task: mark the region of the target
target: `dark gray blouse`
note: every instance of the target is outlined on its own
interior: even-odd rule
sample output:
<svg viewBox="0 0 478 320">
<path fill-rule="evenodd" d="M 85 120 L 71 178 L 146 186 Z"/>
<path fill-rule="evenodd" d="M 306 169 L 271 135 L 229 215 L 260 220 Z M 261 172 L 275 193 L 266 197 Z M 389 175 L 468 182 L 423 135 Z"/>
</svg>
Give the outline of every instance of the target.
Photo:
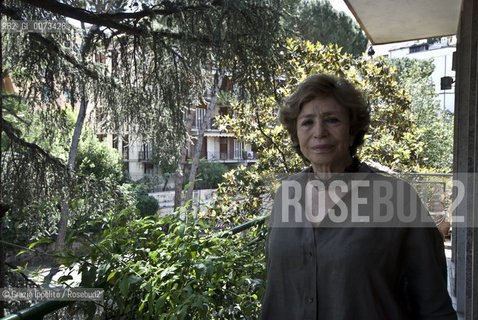
<svg viewBox="0 0 478 320">
<path fill-rule="evenodd" d="M 295 224 L 282 225 L 278 221 L 282 215 L 282 194 L 280 188 L 274 202 L 266 251 L 267 257 L 267 283 L 263 301 L 261 319 L 276 320 L 333 320 L 436 319 L 457 319 L 447 291 L 447 274 L 443 243 L 441 235 L 431 220 L 418 226 L 398 222 L 394 224 L 377 226 L 352 224 L 348 220 L 339 225 L 330 223 L 327 218 L 315 228 L 305 220 Z M 404 210 L 402 205 L 411 202 L 410 197 L 418 197 L 412 188 L 406 183 L 411 195 L 401 199 L 395 193 L 391 199 L 397 210 Z M 358 207 L 361 215 L 366 215 L 375 208 L 372 203 Z M 300 174 L 289 179 L 298 181 L 302 187 L 308 180 L 307 175 Z M 352 201 L 349 193 L 342 199 L 349 207 Z M 360 171 L 366 173 L 374 170 L 363 164 Z M 371 197 L 370 191 L 365 188 L 361 197 Z M 418 210 L 426 213 L 420 201 Z M 370 180 L 377 179 L 375 174 L 370 176 Z M 394 178 L 383 176 L 393 182 Z"/>
</svg>

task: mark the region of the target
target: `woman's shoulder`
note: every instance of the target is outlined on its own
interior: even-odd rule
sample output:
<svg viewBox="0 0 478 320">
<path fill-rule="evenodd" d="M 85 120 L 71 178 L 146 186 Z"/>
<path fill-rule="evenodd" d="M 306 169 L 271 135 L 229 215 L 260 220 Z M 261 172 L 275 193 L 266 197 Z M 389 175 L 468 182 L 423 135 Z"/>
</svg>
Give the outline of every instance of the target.
<svg viewBox="0 0 478 320">
<path fill-rule="evenodd" d="M 358 172 L 366 175 L 368 179 L 375 179 L 394 182 L 400 181 L 401 182 L 407 182 L 402 179 L 394 172 L 388 168 L 374 162 L 371 164 L 364 162 L 362 162 L 359 168 Z"/>
<path fill-rule="evenodd" d="M 307 181 L 307 177 L 313 173 L 312 167 L 308 167 L 300 171 L 300 172 L 285 176 L 282 177 L 278 180 L 283 181 L 295 181 L 299 182 L 303 181 Z"/>
</svg>

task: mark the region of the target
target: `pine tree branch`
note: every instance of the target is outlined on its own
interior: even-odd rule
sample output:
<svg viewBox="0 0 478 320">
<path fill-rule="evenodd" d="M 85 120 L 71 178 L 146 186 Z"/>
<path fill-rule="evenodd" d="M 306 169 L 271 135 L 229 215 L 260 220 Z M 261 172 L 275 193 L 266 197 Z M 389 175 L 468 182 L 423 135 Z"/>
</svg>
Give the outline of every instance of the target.
<svg viewBox="0 0 478 320">
<path fill-rule="evenodd" d="M 99 72 L 86 63 L 82 62 L 74 57 L 63 50 L 57 42 L 52 39 L 47 38 L 43 36 L 39 33 L 30 33 L 29 36 L 40 45 L 51 53 L 63 59 L 71 64 L 75 68 L 80 71 L 90 79 L 97 80 L 110 85 L 114 88 L 119 89 L 122 87 L 119 80 L 113 77 L 109 77 Z M 18 13 L 18 11 L 11 8 L 7 8 L 0 4 L 0 12 L 1 12 L 15 20 L 22 20 L 21 16 Z"/>
<path fill-rule="evenodd" d="M 142 37 L 154 35 L 175 40 L 180 40 L 203 44 L 204 45 L 211 45 L 215 44 L 209 36 L 205 35 L 192 36 L 183 32 L 173 32 L 166 30 L 161 30 L 153 31 L 147 28 L 135 26 L 118 22 L 110 18 L 110 15 L 122 15 L 120 14 L 100 14 L 83 9 L 74 7 L 54 0 L 45 0 L 41 1 L 33 0 L 20 0 L 23 2 L 48 11 L 57 14 L 84 22 L 99 26 L 103 26 L 131 35 Z M 145 10 L 142 17 L 136 18 L 135 23 L 143 17 L 156 15 L 152 10 L 153 14 L 147 12 L 151 10 Z M 11 10 L 16 11 L 15 9 L 9 8 L 4 12 L 4 6 L 2 5 L 0 10 L 6 14 Z M 206 8 L 198 7 L 202 10 Z M 194 9 L 191 6 L 189 10 Z M 127 18 L 122 19 L 127 20 Z"/>
<path fill-rule="evenodd" d="M 214 1 L 215 6 L 206 4 L 190 5 L 186 5 L 182 3 L 173 3 L 169 1 L 165 1 L 151 8 L 147 8 L 143 10 L 135 12 L 126 12 L 102 13 L 94 12 L 73 6 L 53 0 L 42 0 L 40 4 L 38 0 L 20 0 L 22 1 L 49 11 L 63 15 L 64 10 L 72 11 L 78 18 L 76 19 L 82 21 L 82 18 L 95 19 L 101 19 L 102 21 L 121 20 L 126 20 L 130 19 L 139 20 L 145 17 L 164 16 L 185 12 L 194 12 L 210 10 L 220 5 L 224 5 L 219 1 Z"/>
<path fill-rule="evenodd" d="M 40 288 L 40 285 L 39 285 L 28 277 L 28 275 L 22 272 L 16 272 L 16 274 L 19 274 L 25 281 L 27 283 L 33 286 L 33 287 Z M 5 262 L 5 265 L 11 269 L 13 270 L 17 268 L 18 267 L 9 263 Z"/>
<path fill-rule="evenodd" d="M 16 118 L 19 121 L 28 126 L 32 125 L 31 124 L 31 123 L 26 121 L 22 118 L 18 116 L 16 112 L 10 105 L 6 104 L 2 104 L 2 108 L 12 116 Z M 2 95 L 2 100 L 9 99 L 17 99 L 20 103 L 22 98 L 20 96 L 16 95 Z"/>
<path fill-rule="evenodd" d="M 13 127 L 11 123 L 3 119 L 2 120 L 2 130 L 11 140 L 17 144 L 30 150 L 40 155 L 47 161 L 62 169 L 68 170 L 68 166 L 64 164 L 62 160 L 51 155 L 46 151 L 42 148 L 36 144 L 28 142 L 18 136 L 18 130 Z"/>
<path fill-rule="evenodd" d="M 190 6 L 182 4 L 177 4 L 173 5 L 168 1 L 166 1 L 162 4 L 166 7 L 163 9 L 159 9 L 149 8 L 141 11 L 135 12 L 129 12 L 107 13 L 97 14 L 97 16 L 104 17 L 108 19 L 117 20 L 130 19 L 134 19 L 138 20 L 145 17 L 153 17 L 157 15 L 164 16 L 185 12 L 193 12 L 204 11 L 214 9 L 214 7 L 209 5 L 204 4 L 200 4 L 196 6 Z M 160 7 L 158 5 L 154 7 Z"/>
<path fill-rule="evenodd" d="M 50 39 L 44 37 L 39 33 L 30 33 L 29 35 L 33 40 L 37 42 L 50 52 L 66 60 L 76 68 L 82 71 L 86 75 L 91 78 L 97 80 L 103 77 L 98 72 L 93 69 L 89 67 L 72 56 L 64 52 L 56 42 Z M 15 20 L 23 20 L 21 16 L 18 13 L 19 11 L 13 8 L 9 8 L 4 6 L 0 4 L 0 12 L 11 18 Z"/>
<path fill-rule="evenodd" d="M 118 30 L 132 35 L 141 36 L 144 31 L 140 28 L 129 25 L 119 23 L 90 11 L 81 8 L 77 8 L 54 0 L 44 0 L 40 1 L 34 0 L 20 0 L 23 2 L 31 5 L 35 7 L 43 9 L 53 13 L 95 25 L 103 26 Z"/>
</svg>

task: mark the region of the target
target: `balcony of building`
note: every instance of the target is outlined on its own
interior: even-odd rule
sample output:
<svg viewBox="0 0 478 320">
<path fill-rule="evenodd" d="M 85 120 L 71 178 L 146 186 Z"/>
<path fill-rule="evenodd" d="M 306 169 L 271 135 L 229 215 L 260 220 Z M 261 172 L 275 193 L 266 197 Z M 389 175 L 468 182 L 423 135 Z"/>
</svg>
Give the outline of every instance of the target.
<svg viewBox="0 0 478 320">
<path fill-rule="evenodd" d="M 138 153 L 138 161 L 143 162 L 152 162 L 153 154 L 153 152 L 152 143 L 144 143 L 141 147 L 140 151 Z"/>
<path fill-rule="evenodd" d="M 221 116 L 225 115 L 230 114 L 230 107 L 224 106 L 216 107 L 210 120 L 206 124 L 204 120 L 206 112 L 206 105 L 196 107 L 194 114 L 194 118 L 192 128 L 191 127 L 192 134 L 197 134 L 199 130 L 204 129 L 205 134 L 210 133 L 222 133 L 216 120 L 216 116 L 221 115 Z"/>
<path fill-rule="evenodd" d="M 258 158 L 258 152 L 253 146 L 247 145 L 235 139 L 232 135 L 216 134 L 210 132 L 209 134 L 205 134 L 201 147 L 200 158 L 211 162 L 218 162 L 230 164 L 251 163 L 256 162 Z M 194 151 L 196 144 L 192 144 L 188 150 L 188 158 L 191 159 L 194 155 Z"/>
</svg>

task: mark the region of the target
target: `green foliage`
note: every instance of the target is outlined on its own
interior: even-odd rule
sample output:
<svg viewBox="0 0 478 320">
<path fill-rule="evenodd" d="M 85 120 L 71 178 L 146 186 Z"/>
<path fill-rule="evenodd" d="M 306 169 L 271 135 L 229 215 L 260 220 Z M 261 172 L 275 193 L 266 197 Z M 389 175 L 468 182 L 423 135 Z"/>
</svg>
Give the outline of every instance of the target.
<svg viewBox="0 0 478 320">
<path fill-rule="evenodd" d="M 149 216 L 157 214 L 157 211 L 159 207 L 156 199 L 152 197 L 142 193 L 137 194 L 137 203 L 136 207 L 138 210 L 141 216 L 146 217 L 144 216 Z"/>
<path fill-rule="evenodd" d="M 29 143 L 37 145 L 52 156 L 66 161 L 68 155 L 67 148 L 74 124 L 74 113 L 68 104 L 63 109 L 37 110 L 31 111 L 26 101 L 19 96 L 13 95 L 4 95 L 3 101 L 3 119 L 12 129 L 17 136 Z M 2 151 L 4 152 L 13 147 L 21 147 L 16 143 L 4 132 L 2 132 Z M 50 126 L 44 119 L 49 118 L 56 122 L 56 126 Z"/>
<path fill-rule="evenodd" d="M 368 40 L 364 33 L 353 19 L 343 12 L 339 12 L 335 10 L 328 0 L 311 0 L 313 1 L 302 0 L 298 6 L 298 15 L 296 18 L 295 25 L 298 33 L 304 40 L 308 40 L 312 42 L 319 42 L 323 44 L 336 44 L 343 48 L 343 50 L 356 56 L 360 56 L 365 51 Z"/>
<path fill-rule="evenodd" d="M 230 170 L 222 163 L 202 161 L 199 163 L 198 170 L 197 181 L 195 184 L 195 189 L 214 189 L 218 187 L 218 185 L 224 181 L 224 174 Z"/>
<path fill-rule="evenodd" d="M 12 78 L 28 107 L 26 113 L 41 109 L 44 115 L 38 143 L 47 142 L 49 138 L 71 137 L 68 130 L 59 135 L 55 130 L 59 125 L 52 113 L 63 107 L 64 92 L 68 92 L 71 104 L 75 105 L 83 96 L 90 100 L 88 107 L 101 105 L 105 121 L 103 129 L 119 130 L 126 122 L 131 133 L 156 144 L 164 168 L 173 168 L 184 141 L 183 115 L 190 105 L 199 103 L 211 82 L 210 66 L 218 66 L 231 72 L 235 83 L 242 83 L 254 94 L 255 77 L 259 75 L 269 79 L 278 60 L 274 44 L 281 30 L 277 18 L 280 14 L 280 1 L 214 1 L 164 1 L 154 6 L 155 14 L 139 1 L 139 12 L 133 12 L 127 6 L 130 2 L 117 2 L 107 11 L 86 1 L 75 2 L 76 7 L 65 9 L 66 3 L 43 9 L 41 1 L 26 6 L 14 1 L 4 1 L 5 14 L 12 19 L 64 21 L 63 10 L 71 15 L 86 10 L 100 10 L 89 15 L 99 23 L 88 30 L 76 30 L 71 33 L 2 33 L 2 64 L 12 70 Z M 73 230 L 105 230 L 100 234 L 86 234 L 84 239 L 92 241 L 91 247 L 77 258 L 83 277 L 83 285 L 88 286 L 97 276 L 98 284 L 106 283 L 109 296 L 105 299 L 107 311 L 113 311 L 106 318 L 128 315 L 132 318 L 170 319 L 191 318 L 240 318 L 242 314 L 257 314 L 260 283 L 263 273 L 263 256 L 256 250 L 239 250 L 248 239 L 244 237 L 221 238 L 205 237 L 208 229 L 197 225 L 186 225 L 180 221 L 160 222 L 151 219 L 140 220 L 134 205 L 134 194 L 125 184 L 121 190 L 106 183 L 118 179 L 116 159 L 110 157 L 109 167 L 101 158 L 110 156 L 93 140 L 86 143 L 83 156 L 79 155 L 77 170 L 86 173 L 82 177 L 66 170 L 57 174 L 64 166 L 64 162 L 49 158 L 42 148 L 20 143 L 12 137 L 7 147 L 11 152 L 7 161 L 2 162 L 2 202 L 13 205 L 12 197 L 26 196 L 27 207 L 17 207 L 9 215 L 24 221 L 23 208 L 52 218 L 48 232 L 56 232 L 50 227 L 56 225 L 61 199 L 67 200 L 70 210 Z M 22 234 L 15 222 L 9 232 Z M 13 129 L 10 133 L 17 138 L 24 134 Z M 85 220 L 98 222 L 86 229 Z M 74 263 L 63 253 L 64 263 Z M 67 148 L 58 150 L 60 155 L 68 152 Z M 36 221 L 33 214 L 28 216 L 29 221 Z M 107 18 L 108 14 L 115 15 L 114 19 Z M 117 29 L 111 23 L 122 26 Z"/>
<path fill-rule="evenodd" d="M 244 222 L 254 217 L 268 213 L 274 191 L 277 187 L 277 181 L 280 176 L 298 173 L 306 166 L 291 147 L 291 142 L 287 132 L 278 122 L 277 117 L 278 107 L 283 101 L 296 87 L 298 83 L 313 73 L 326 72 L 347 78 L 365 92 L 372 110 L 371 128 L 364 147 L 360 151 L 361 160 L 371 160 L 393 168 L 412 169 L 420 165 L 421 153 L 421 144 L 416 138 L 416 128 L 412 121 L 409 98 L 395 80 L 395 70 L 387 65 L 386 61 L 380 58 L 369 60 L 354 57 L 349 54 L 343 54 L 337 45 L 324 46 L 319 43 L 315 44 L 303 41 L 288 39 L 283 54 L 288 64 L 282 64 L 277 71 L 275 87 L 270 89 L 271 94 L 266 94 L 258 99 L 232 105 L 234 117 L 227 115 L 217 119 L 220 129 L 232 134 L 243 143 L 256 145 L 258 149 L 258 161 L 248 168 L 240 167 L 228 172 L 225 176 L 226 181 L 218 188 L 218 201 L 212 205 L 205 216 L 222 221 L 227 221 L 233 225 Z"/>
<path fill-rule="evenodd" d="M 55 117 L 58 123 L 58 136 L 54 137 L 42 122 L 43 112 L 31 112 L 25 101 L 14 95 L 4 95 L 2 101 L 2 161 L 1 165 L 2 181 L 1 185 L 2 203 L 8 204 L 9 209 L 3 221 L 4 233 L 4 239 L 19 244 L 25 244 L 33 240 L 52 235 L 55 231 L 54 226 L 58 220 L 59 202 L 62 190 L 66 186 L 61 182 L 71 180 L 64 164 L 64 139 L 61 133 L 68 132 L 68 119 L 65 112 L 51 111 L 51 115 Z M 26 166 L 17 165 L 23 162 L 29 164 Z"/>
<path fill-rule="evenodd" d="M 201 222 L 186 223 L 178 218 L 180 212 L 161 220 L 154 217 L 140 219 L 135 211 L 128 207 L 116 212 L 112 212 L 91 223 L 100 226 L 104 231 L 98 238 L 86 244 L 82 251 L 86 253 L 87 259 L 69 252 L 61 253 L 64 264 L 71 267 L 77 266 L 82 274 L 82 286 L 104 288 L 106 305 L 102 317 L 107 318 L 120 316 L 129 319 L 254 319 L 260 312 L 259 298 L 264 290 L 264 259 L 263 250 L 264 228 L 262 227 L 241 235 L 220 236 Z"/>
<path fill-rule="evenodd" d="M 106 141 L 100 142 L 96 136 L 90 132 L 87 132 L 82 138 L 79 145 L 75 162 L 75 170 L 79 173 L 84 175 L 93 177 L 98 180 L 108 179 L 112 182 L 118 183 L 124 181 L 123 162 L 121 157 L 118 152 L 109 146 Z"/>
<path fill-rule="evenodd" d="M 64 21 L 65 14 L 80 16 L 84 10 L 91 11 L 91 28 L 85 29 L 74 28 L 71 32 L 49 33 L 48 37 L 37 33 L 2 33 L 2 65 L 11 69 L 12 79 L 19 88 L 29 88 L 22 91 L 23 98 L 28 99 L 30 108 L 47 110 L 50 103 L 58 102 L 67 93 L 72 105 L 78 102 L 84 94 L 91 99 L 88 107 L 100 105 L 103 117 L 102 131 L 121 129 L 124 123 L 129 124 L 128 133 L 154 142 L 156 161 L 163 172 L 175 172 L 181 148 L 185 142 L 184 114 L 190 107 L 201 103 L 213 80 L 210 71 L 212 66 L 226 69 L 233 73 L 235 83 L 242 83 L 252 86 L 251 76 L 258 73 L 269 74 L 274 66 L 276 57 L 274 44 L 282 31 L 278 18 L 281 14 L 281 2 L 277 0 L 267 1 L 246 0 L 228 1 L 200 1 L 190 0 L 156 1 L 116 1 L 101 5 L 94 1 L 70 1 L 66 3 L 52 3 L 51 8 L 39 1 L 25 6 L 14 0 L 6 0 L 5 19 L 12 19 L 39 20 Z M 52 126 L 56 125 L 55 120 L 45 116 L 45 122 Z"/>
<path fill-rule="evenodd" d="M 136 184 L 134 188 L 135 189 L 136 207 L 138 209 L 140 216 L 144 217 L 156 215 L 159 207 L 157 200 L 154 197 L 148 196 L 147 191 L 148 193 L 148 186 L 140 184 Z"/>
<path fill-rule="evenodd" d="M 423 158 L 421 162 L 424 167 L 443 171 L 450 171 L 452 167 L 453 155 L 453 115 L 440 107 L 434 84 L 431 77 L 434 67 L 432 60 L 418 60 L 406 58 L 391 59 L 390 64 L 397 68 L 397 80 L 400 85 L 410 97 L 411 105 L 410 110 L 413 116 L 413 121 L 417 128 L 416 132 L 418 141 L 423 144 Z"/>
<path fill-rule="evenodd" d="M 124 194 L 110 183 L 124 182 L 121 157 L 104 143 L 99 143 L 96 137 L 89 130 L 84 130 L 77 155 L 76 170 L 79 175 L 74 174 L 66 169 L 70 141 L 73 130 L 76 115 L 70 106 L 60 109 L 30 111 L 24 100 L 15 96 L 2 100 L 8 111 L 3 120 L 8 127 L 2 133 L 2 201 L 9 204 L 10 208 L 4 220 L 4 234 L 6 239 L 17 244 L 24 244 L 42 238 L 55 236 L 60 215 L 61 198 L 65 198 L 69 204 L 72 227 L 76 227 L 99 215 L 105 210 L 110 210 L 115 201 L 123 204 Z M 42 120 L 46 117 L 54 117 L 59 125 L 53 126 Z M 28 165 L 10 165 L 14 162 L 27 163 Z M 129 197 L 130 204 L 135 198 Z"/>
<path fill-rule="evenodd" d="M 152 192 L 165 191 L 166 186 L 169 178 L 170 178 L 171 174 L 167 173 L 165 173 L 161 175 L 154 175 L 146 174 L 140 179 L 136 181 L 136 183 L 144 185 L 147 187 L 147 192 Z"/>
</svg>

